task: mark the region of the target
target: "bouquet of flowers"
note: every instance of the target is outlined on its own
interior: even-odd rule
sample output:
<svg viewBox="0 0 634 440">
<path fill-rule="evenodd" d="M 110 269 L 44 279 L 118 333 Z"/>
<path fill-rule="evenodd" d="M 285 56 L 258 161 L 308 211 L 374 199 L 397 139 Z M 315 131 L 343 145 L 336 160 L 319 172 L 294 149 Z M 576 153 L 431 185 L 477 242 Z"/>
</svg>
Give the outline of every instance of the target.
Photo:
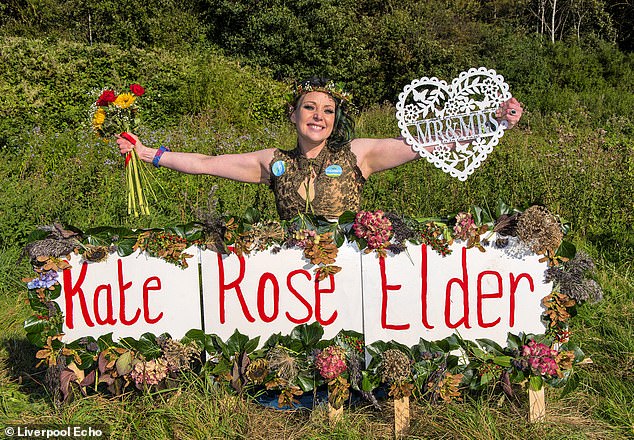
<svg viewBox="0 0 634 440">
<path fill-rule="evenodd" d="M 92 108 L 92 126 L 96 134 L 100 137 L 107 140 L 118 135 L 124 137 L 134 144 L 134 139 L 128 135 L 128 132 L 136 130 L 139 124 L 138 108 L 138 98 L 144 95 L 145 90 L 140 84 L 131 84 L 128 91 L 118 94 L 113 89 L 103 89 Z M 125 155 L 126 183 L 128 191 L 128 214 L 132 214 L 136 217 L 140 215 L 149 215 L 149 206 L 143 189 L 147 187 L 154 197 L 154 194 L 148 180 L 147 172 L 134 149 Z"/>
</svg>

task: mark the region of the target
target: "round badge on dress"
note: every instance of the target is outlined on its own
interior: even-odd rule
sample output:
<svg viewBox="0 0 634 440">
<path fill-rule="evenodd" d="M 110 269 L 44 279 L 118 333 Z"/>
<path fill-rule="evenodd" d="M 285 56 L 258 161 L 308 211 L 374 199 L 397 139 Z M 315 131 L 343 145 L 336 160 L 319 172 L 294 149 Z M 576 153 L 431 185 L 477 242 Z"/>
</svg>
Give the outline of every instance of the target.
<svg viewBox="0 0 634 440">
<path fill-rule="evenodd" d="M 272 169 L 272 173 L 277 177 L 278 177 L 285 173 L 286 169 L 286 165 L 284 161 L 283 160 L 279 160 L 274 163 L 271 168 Z"/>
<path fill-rule="evenodd" d="M 329 166 L 325 169 L 325 174 L 329 177 L 339 177 L 342 173 L 342 167 L 338 165 L 334 164 Z"/>
</svg>

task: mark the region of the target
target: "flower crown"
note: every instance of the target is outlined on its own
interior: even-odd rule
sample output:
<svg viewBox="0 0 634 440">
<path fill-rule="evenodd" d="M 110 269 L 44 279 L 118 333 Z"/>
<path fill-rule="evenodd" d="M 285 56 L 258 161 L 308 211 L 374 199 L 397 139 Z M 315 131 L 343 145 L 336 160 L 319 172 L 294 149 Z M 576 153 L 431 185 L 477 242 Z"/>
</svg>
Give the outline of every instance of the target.
<svg viewBox="0 0 634 440">
<path fill-rule="evenodd" d="M 344 90 L 341 84 L 337 84 L 333 81 L 328 81 L 325 85 L 319 86 L 312 85 L 309 80 L 300 83 L 296 86 L 294 95 L 295 101 L 302 95 L 306 93 L 315 91 L 327 93 L 333 97 L 338 99 L 349 104 L 352 98 L 352 94 Z"/>
</svg>

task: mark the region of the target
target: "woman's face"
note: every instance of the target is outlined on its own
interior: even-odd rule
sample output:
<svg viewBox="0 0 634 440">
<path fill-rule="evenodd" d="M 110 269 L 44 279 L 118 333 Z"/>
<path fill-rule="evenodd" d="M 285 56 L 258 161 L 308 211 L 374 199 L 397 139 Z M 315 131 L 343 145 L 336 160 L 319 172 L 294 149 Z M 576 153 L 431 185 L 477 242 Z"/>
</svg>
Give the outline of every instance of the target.
<svg viewBox="0 0 634 440">
<path fill-rule="evenodd" d="M 336 105 L 334 100 L 329 94 L 321 92 L 308 92 L 299 99 L 297 105 L 291 114 L 290 119 L 296 126 L 299 145 L 308 147 L 317 146 L 325 142 L 331 134 L 334 126 Z"/>
</svg>

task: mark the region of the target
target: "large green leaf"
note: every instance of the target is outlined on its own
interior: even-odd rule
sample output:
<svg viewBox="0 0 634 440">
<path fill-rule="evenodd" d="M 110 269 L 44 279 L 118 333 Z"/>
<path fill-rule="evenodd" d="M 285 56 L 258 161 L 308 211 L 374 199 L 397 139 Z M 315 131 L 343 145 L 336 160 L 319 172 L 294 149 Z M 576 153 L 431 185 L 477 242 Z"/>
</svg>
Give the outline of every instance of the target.
<svg viewBox="0 0 634 440">
<path fill-rule="evenodd" d="M 486 338 L 482 338 L 480 339 L 476 339 L 477 343 L 480 344 L 481 347 L 485 348 L 487 352 L 492 353 L 496 355 L 500 355 L 503 353 L 503 349 L 499 344 L 492 340 Z"/>
<path fill-rule="evenodd" d="M 119 376 L 123 376 L 130 373 L 132 370 L 134 365 L 133 364 L 134 359 L 131 351 L 127 351 L 119 356 L 116 361 L 115 364 L 116 369 Z"/>
<path fill-rule="evenodd" d="M 27 237 L 26 242 L 29 243 L 45 239 L 50 235 L 50 232 L 45 230 L 40 229 L 36 229 L 31 232 Z"/>
<path fill-rule="evenodd" d="M 317 382 L 314 376 L 310 375 L 308 372 L 302 371 L 297 377 L 297 382 L 298 386 L 303 390 L 301 391 L 307 392 L 311 391 L 317 386 Z"/>
<path fill-rule="evenodd" d="M 61 283 L 60 285 L 59 283 L 54 285 L 52 290 L 47 290 L 47 295 L 49 299 L 54 300 L 58 298 L 61 294 Z M 54 304 L 57 306 L 57 303 Z M 56 308 L 59 310 L 59 307 Z"/>
<path fill-rule="evenodd" d="M 517 335 L 515 335 L 509 332 L 507 335 L 507 347 L 508 347 L 512 349 L 520 349 L 524 344 L 521 337 Z"/>
<path fill-rule="evenodd" d="M 556 252 L 556 256 L 563 257 L 569 259 L 573 259 L 576 254 L 576 246 L 572 243 L 568 241 L 564 240 L 563 240 L 560 245 Z"/>
<path fill-rule="evenodd" d="M 302 346 L 304 350 L 309 350 L 313 348 L 320 341 L 323 336 L 324 332 L 323 328 L 319 322 L 316 321 L 308 325 L 306 324 L 297 325 L 290 333 L 291 338 L 301 342 Z"/>
<path fill-rule="evenodd" d="M 24 323 L 24 328 L 27 334 L 32 333 L 42 333 L 47 325 L 49 321 L 41 319 L 34 315 L 27 318 Z"/>
<path fill-rule="evenodd" d="M 97 339 L 97 343 L 100 351 L 103 351 L 117 344 L 115 344 L 112 337 L 113 333 L 111 332 L 106 334 L 102 335 Z"/>
<path fill-rule="evenodd" d="M 356 218 L 356 214 L 354 212 L 350 211 L 346 211 L 342 214 L 341 214 L 338 220 L 339 225 L 342 226 L 347 224 L 351 224 L 350 225 L 354 223 Z"/>
<path fill-rule="evenodd" d="M 126 238 L 119 241 L 117 245 L 117 252 L 119 256 L 124 257 L 133 254 L 135 251 L 133 247 L 136 243 L 136 238 Z"/>
<path fill-rule="evenodd" d="M 373 374 L 369 371 L 363 369 L 362 374 L 361 389 L 366 392 L 370 392 L 376 388 L 380 385 L 380 376 Z"/>
<path fill-rule="evenodd" d="M 506 367 L 510 367 L 511 365 L 511 359 L 513 359 L 509 356 L 495 356 L 493 359 L 493 363 L 500 366 Z"/>
<path fill-rule="evenodd" d="M 261 216 L 259 211 L 256 208 L 252 207 L 248 207 L 245 212 L 244 219 L 245 222 L 250 224 L 254 224 L 260 221 Z"/>
<path fill-rule="evenodd" d="M 497 219 L 503 215 L 507 214 L 509 215 L 513 213 L 513 210 L 505 203 L 500 199 L 499 198 L 496 205 L 496 209 L 495 214 Z"/>
</svg>

